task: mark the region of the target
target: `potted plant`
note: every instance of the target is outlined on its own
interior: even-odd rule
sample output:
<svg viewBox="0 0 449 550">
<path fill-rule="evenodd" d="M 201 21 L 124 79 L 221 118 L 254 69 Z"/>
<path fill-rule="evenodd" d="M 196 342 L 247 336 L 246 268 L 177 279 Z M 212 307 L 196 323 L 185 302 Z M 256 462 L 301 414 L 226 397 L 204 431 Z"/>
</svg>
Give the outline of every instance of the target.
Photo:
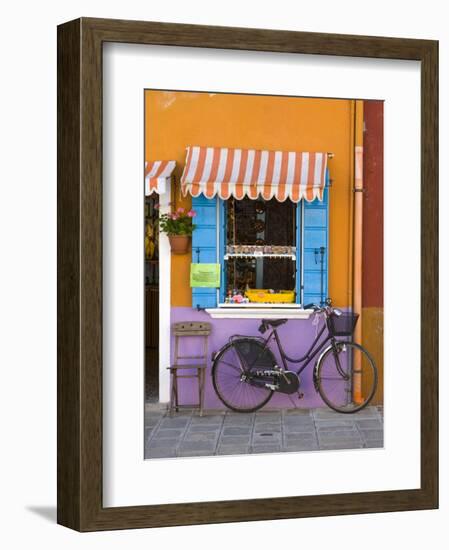
<svg viewBox="0 0 449 550">
<path fill-rule="evenodd" d="M 190 248 L 190 242 L 192 233 L 195 228 L 195 224 L 193 224 L 193 219 L 197 213 L 193 210 L 186 211 L 183 207 L 179 207 L 176 211 L 168 214 L 161 214 L 159 217 L 159 226 L 160 230 L 168 235 L 171 248 L 172 254 L 184 254 L 188 252 Z"/>
</svg>

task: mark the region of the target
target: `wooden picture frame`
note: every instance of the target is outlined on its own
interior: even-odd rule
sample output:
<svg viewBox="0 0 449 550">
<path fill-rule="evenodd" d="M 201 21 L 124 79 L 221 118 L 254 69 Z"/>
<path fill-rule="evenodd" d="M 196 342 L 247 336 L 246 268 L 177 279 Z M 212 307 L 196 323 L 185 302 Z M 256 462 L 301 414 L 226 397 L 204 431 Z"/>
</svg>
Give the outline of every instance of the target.
<svg viewBox="0 0 449 550">
<path fill-rule="evenodd" d="M 81 531 L 152 527 L 411 510 L 431 509 L 438 506 L 438 146 L 438 45 L 436 41 L 237 28 L 215 27 L 148 22 L 83 18 L 60 25 L 58 29 L 58 508 L 57 519 L 60 524 Z M 103 42 L 114 42 L 324 55 L 413 60 L 421 61 L 421 414 L 421 489 L 227 501 L 104 508 L 102 501 L 102 135 L 102 46 Z"/>
</svg>

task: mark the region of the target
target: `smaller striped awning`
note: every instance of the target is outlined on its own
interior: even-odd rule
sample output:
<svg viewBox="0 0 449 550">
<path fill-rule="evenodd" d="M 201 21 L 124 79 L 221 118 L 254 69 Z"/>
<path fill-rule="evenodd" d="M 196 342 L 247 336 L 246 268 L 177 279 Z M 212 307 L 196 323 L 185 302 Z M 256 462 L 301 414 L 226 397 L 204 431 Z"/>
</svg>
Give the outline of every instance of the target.
<svg viewBox="0 0 449 550">
<path fill-rule="evenodd" d="M 167 188 L 167 180 L 171 177 L 176 165 L 176 161 L 150 161 L 145 163 L 145 195 L 148 196 L 155 192 L 155 193 L 162 194 L 166 192 Z"/>
<path fill-rule="evenodd" d="M 181 179 L 181 187 L 184 195 L 189 194 L 196 197 L 202 193 L 209 199 L 217 195 L 224 200 L 232 196 L 239 200 L 247 196 L 254 200 L 260 196 L 267 200 L 274 198 L 281 202 L 289 199 L 296 203 L 303 199 L 310 202 L 316 199 L 323 200 L 323 191 L 326 183 L 328 154 L 323 152 L 297 152 L 191 146 L 187 150 L 186 164 Z"/>
</svg>

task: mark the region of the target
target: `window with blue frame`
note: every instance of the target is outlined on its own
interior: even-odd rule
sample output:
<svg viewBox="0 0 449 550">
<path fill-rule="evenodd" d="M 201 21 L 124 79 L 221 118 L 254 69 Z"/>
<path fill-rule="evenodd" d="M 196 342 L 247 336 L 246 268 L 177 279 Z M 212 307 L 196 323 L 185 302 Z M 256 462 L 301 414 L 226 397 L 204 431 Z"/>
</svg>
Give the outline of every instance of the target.
<svg viewBox="0 0 449 550">
<path fill-rule="evenodd" d="M 295 301 L 296 264 L 296 204 L 290 201 L 279 202 L 275 199 L 265 200 L 261 198 L 254 200 L 246 197 L 238 201 L 233 197 L 224 202 L 226 246 L 224 270 L 225 302 L 230 303 L 235 298 L 251 296 L 264 303 L 266 295 L 271 294 L 272 299 L 276 298 L 287 303 Z M 260 288 L 259 294 L 250 292 Z"/>
<path fill-rule="evenodd" d="M 328 259 L 329 247 L 328 222 L 329 190 L 326 186 L 322 201 L 316 199 L 308 203 L 303 199 L 297 203 L 287 200 L 280 202 L 274 198 L 269 200 L 244 198 L 240 201 L 232 197 L 226 200 L 216 197 L 208 199 L 203 194 L 192 198 L 192 207 L 197 211 L 196 226 L 192 239 L 192 262 L 207 263 L 221 263 L 221 284 L 219 289 L 203 288 L 192 288 L 192 306 L 198 308 L 225 307 L 236 293 L 245 298 L 253 290 L 269 291 L 256 297 L 259 303 L 275 304 L 279 307 L 284 303 L 294 303 L 300 306 L 310 303 L 323 303 L 328 296 Z M 293 300 L 288 294 L 288 301 L 275 301 L 270 291 L 276 296 L 281 291 L 293 293 Z M 244 307 L 250 307 L 251 302 Z"/>
<path fill-rule="evenodd" d="M 301 307 L 309 303 L 321 304 L 328 298 L 329 238 L 329 177 L 327 165 L 328 153 L 310 152 L 273 151 L 216 147 L 188 146 L 186 163 L 181 179 L 182 193 L 192 195 L 192 207 L 197 212 L 196 227 L 192 237 L 192 263 L 220 264 L 220 288 L 192 287 L 192 306 L 202 309 L 240 305 L 248 307 L 256 303 L 279 307 Z"/>
</svg>

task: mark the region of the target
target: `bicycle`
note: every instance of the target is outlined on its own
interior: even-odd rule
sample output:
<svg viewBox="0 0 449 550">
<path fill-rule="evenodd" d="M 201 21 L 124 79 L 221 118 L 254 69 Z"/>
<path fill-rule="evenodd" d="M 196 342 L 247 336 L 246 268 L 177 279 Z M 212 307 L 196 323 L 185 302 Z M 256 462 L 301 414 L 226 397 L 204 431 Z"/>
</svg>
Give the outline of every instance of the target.
<svg viewBox="0 0 449 550">
<path fill-rule="evenodd" d="M 315 389 L 320 395 L 325 404 L 337 412 L 346 413 L 354 413 L 366 407 L 372 399 L 376 391 L 378 378 L 377 368 L 372 357 L 365 348 L 351 340 L 359 315 L 333 308 L 329 299 L 323 307 L 310 304 L 303 309 L 313 309 L 315 314 L 323 314 L 325 322 L 308 350 L 303 357 L 291 358 L 284 351 L 276 328 L 289 321 L 286 319 L 263 319 L 258 330 L 262 335 L 271 328 L 271 332 L 267 338 L 255 336 L 251 337 L 238 335 L 232 336 L 227 343 L 217 352 L 213 354 L 212 376 L 213 386 L 218 397 L 227 408 L 238 412 L 253 412 L 265 406 L 276 391 L 290 395 L 297 393 L 299 398 L 304 397 L 300 390 L 301 382 L 300 375 L 320 352 L 313 371 L 313 380 Z M 270 345 L 272 338 L 276 342 L 282 366 L 278 365 Z M 298 370 L 289 370 L 287 363 L 301 364 Z M 325 338 L 320 340 L 326 330 Z"/>
</svg>

